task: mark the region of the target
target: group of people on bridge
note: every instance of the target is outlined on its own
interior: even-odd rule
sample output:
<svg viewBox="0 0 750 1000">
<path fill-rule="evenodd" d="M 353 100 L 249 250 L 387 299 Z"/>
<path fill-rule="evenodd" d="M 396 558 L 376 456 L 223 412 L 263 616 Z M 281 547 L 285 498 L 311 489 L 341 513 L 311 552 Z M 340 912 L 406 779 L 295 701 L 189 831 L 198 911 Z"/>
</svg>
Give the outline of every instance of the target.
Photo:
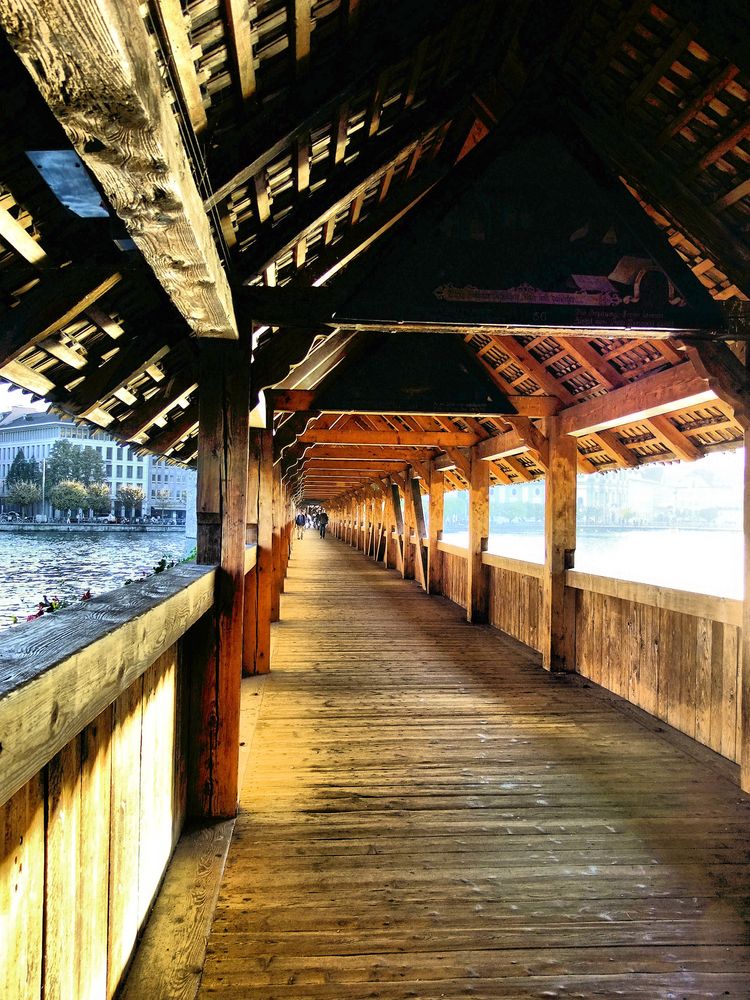
<svg viewBox="0 0 750 1000">
<path fill-rule="evenodd" d="M 305 529 L 313 527 L 317 529 L 321 538 L 325 538 L 327 525 L 329 518 L 325 510 L 322 509 L 314 513 L 306 512 L 299 510 L 295 518 L 295 522 L 298 540 L 303 539 Z"/>
</svg>

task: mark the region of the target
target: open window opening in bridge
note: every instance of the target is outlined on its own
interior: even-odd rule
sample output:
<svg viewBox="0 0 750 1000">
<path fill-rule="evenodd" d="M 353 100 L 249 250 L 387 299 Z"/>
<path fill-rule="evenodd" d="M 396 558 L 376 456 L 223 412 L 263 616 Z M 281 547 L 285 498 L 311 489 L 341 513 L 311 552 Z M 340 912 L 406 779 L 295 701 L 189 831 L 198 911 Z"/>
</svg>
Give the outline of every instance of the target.
<svg viewBox="0 0 750 1000">
<path fill-rule="evenodd" d="M 732 598 L 742 599 L 742 486 L 744 450 L 710 454 L 699 462 L 660 464 L 577 477 L 577 526 L 576 569 L 587 573 Z M 490 531 L 488 549 L 492 553 L 540 564 L 544 562 L 544 482 L 491 487 L 490 494 Z M 443 539 L 456 546 L 468 545 L 469 491 L 445 492 Z"/>
</svg>

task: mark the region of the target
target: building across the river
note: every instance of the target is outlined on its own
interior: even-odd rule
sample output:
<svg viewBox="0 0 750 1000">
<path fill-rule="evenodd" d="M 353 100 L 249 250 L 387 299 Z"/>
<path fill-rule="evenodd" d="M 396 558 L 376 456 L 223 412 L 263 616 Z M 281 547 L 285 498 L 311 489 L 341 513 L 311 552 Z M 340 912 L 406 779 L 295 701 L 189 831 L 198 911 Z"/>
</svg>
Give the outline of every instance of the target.
<svg viewBox="0 0 750 1000">
<path fill-rule="evenodd" d="M 85 424 L 78 424 L 51 411 L 40 412 L 29 407 L 15 407 L 0 415 L 0 504 L 5 504 L 6 478 L 15 457 L 22 448 L 25 460 L 35 459 L 41 470 L 48 459 L 56 442 L 65 439 L 81 447 L 91 446 L 100 453 L 104 468 L 104 480 L 110 488 L 113 512 L 119 513 L 118 490 L 123 486 L 139 486 L 144 492 L 143 514 L 184 523 L 188 504 L 195 491 L 195 472 L 148 454 L 139 455 L 134 448 L 110 437 L 106 432 Z"/>
</svg>

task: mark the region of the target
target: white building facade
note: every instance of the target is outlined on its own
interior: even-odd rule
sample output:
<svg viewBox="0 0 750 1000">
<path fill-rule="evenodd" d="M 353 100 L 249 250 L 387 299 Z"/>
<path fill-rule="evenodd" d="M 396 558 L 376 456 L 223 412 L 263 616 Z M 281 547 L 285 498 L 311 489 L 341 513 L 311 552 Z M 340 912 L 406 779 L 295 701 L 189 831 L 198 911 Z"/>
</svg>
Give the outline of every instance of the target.
<svg viewBox="0 0 750 1000">
<path fill-rule="evenodd" d="M 100 453 L 104 469 L 104 480 L 110 488 L 114 513 L 120 513 L 117 492 L 122 485 L 139 486 L 144 492 L 143 514 L 181 523 L 185 522 L 187 505 L 195 499 L 195 475 L 193 471 L 147 454 L 138 455 L 134 449 L 111 438 L 103 431 L 84 424 L 79 424 L 50 412 L 42 412 L 20 407 L 0 414 L 0 504 L 6 493 L 6 478 L 18 451 L 22 449 L 25 460 L 35 459 L 41 469 L 49 457 L 56 442 L 65 439 L 80 447 L 92 447 Z"/>
</svg>

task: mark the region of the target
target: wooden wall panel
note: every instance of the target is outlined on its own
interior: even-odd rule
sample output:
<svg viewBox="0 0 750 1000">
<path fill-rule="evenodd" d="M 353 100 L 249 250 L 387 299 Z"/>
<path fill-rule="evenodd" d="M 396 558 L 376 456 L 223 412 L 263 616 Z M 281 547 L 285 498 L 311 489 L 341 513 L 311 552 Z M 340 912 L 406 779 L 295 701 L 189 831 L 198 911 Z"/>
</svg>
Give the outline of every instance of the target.
<svg viewBox="0 0 750 1000">
<path fill-rule="evenodd" d="M 108 991 L 112 996 L 126 966 L 134 945 L 138 928 L 138 906 L 140 787 L 140 751 L 142 715 L 141 711 L 143 679 L 142 677 L 114 702 L 114 719 L 112 743 L 112 775 L 110 845 L 110 895 L 109 918 Z"/>
<path fill-rule="evenodd" d="M 490 566 L 490 596 L 489 619 L 490 624 L 524 643 L 537 651 L 541 651 L 540 620 L 542 604 L 542 582 L 540 578 Z"/>
<path fill-rule="evenodd" d="M 79 960 L 77 964 L 78 986 L 75 996 L 81 1000 L 104 1000 L 107 996 L 107 931 L 109 855 L 112 712 L 111 706 L 81 733 L 81 810 L 79 860 L 80 871 L 78 921 Z"/>
<path fill-rule="evenodd" d="M 169 859 L 184 817 L 185 773 L 175 764 L 184 740 L 185 710 L 180 701 L 189 686 L 181 676 L 179 646 L 173 646 L 161 655 L 132 686 L 49 761 L 42 771 L 0 808 L 0 997 L 16 1000 L 110 1000 L 116 990 Z"/>
<path fill-rule="evenodd" d="M 739 626 L 584 590 L 576 590 L 577 641 L 576 656 L 578 672 L 731 760 L 738 761 L 739 689 Z"/>
<path fill-rule="evenodd" d="M 44 804 L 42 775 L 36 775 L 0 808 L 0 997 L 18 1000 L 39 1000 L 42 988 L 42 953 L 44 869 Z"/>
<path fill-rule="evenodd" d="M 174 647 L 159 658 L 143 675 L 140 802 L 140 844 L 138 882 L 138 924 L 140 928 L 147 915 L 159 886 L 163 872 L 171 855 L 173 844 L 172 818 L 174 777 L 176 651 Z"/>
<path fill-rule="evenodd" d="M 463 608 L 466 608 L 467 576 L 467 558 L 443 551 L 441 592 L 446 597 Z"/>
<path fill-rule="evenodd" d="M 44 960 L 44 997 L 50 1000 L 60 1000 L 75 995 L 78 978 L 75 965 L 79 950 L 71 946 L 71 928 L 75 928 L 79 904 L 79 871 L 80 777 L 81 771 L 80 738 L 76 738 L 54 757 L 47 769 L 47 813 Z"/>
</svg>

